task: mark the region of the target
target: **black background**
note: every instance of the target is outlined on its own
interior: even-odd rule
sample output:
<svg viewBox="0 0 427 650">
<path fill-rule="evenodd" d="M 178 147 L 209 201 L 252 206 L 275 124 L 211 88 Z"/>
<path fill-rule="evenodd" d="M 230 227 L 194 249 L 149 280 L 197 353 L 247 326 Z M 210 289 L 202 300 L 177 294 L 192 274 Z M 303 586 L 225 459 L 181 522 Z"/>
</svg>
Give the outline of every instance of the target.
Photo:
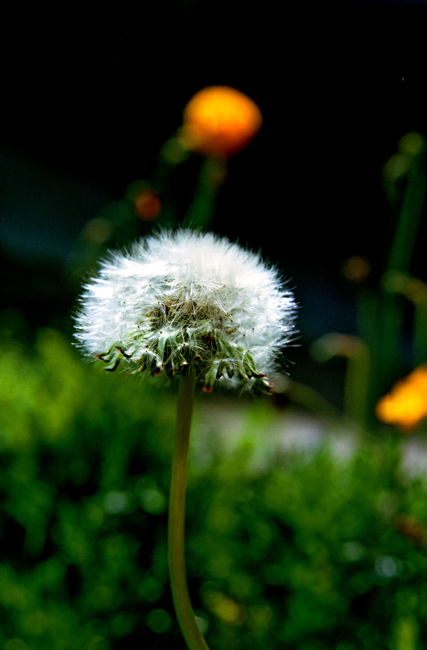
<svg viewBox="0 0 427 650">
<path fill-rule="evenodd" d="M 415 130 L 427 135 L 425 45 L 427 10 L 426 3 L 368 2 L 259 4 L 171 0 L 129 7 L 125 4 L 110 11 L 87 8 L 86 14 L 70 6 L 44 15 L 38 7 L 2 21 L 2 53 L 0 161 L 0 231 L 6 275 L 13 290 L 6 290 L 6 304 L 33 315 L 35 290 L 23 291 L 31 261 L 45 261 L 47 272 L 39 283 L 40 322 L 51 319 L 51 310 L 68 310 L 70 303 L 55 284 L 49 264 L 61 264 L 84 223 L 110 198 L 120 198 L 130 181 L 151 175 L 159 149 L 180 124 L 183 107 L 194 92 L 210 84 L 227 84 L 243 90 L 260 105 L 264 119 L 263 129 L 248 149 L 231 161 L 228 183 L 223 188 L 212 229 L 261 250 L 291 278 L 300 304 L 303 335 L 309 339 L 332 329 L 351 332 L 354 322 L 351 291 L 339 275 L 342 263 L 349 255 L 364 254 L 372 260 L 374 280 L 381 272 L 393 227 L 393 215 L 382 191 L 381 170 L 403 134 Z M 412 271 L 427 280 L 424 246 L 425 226 L 421 224 Z"/>
</svg>

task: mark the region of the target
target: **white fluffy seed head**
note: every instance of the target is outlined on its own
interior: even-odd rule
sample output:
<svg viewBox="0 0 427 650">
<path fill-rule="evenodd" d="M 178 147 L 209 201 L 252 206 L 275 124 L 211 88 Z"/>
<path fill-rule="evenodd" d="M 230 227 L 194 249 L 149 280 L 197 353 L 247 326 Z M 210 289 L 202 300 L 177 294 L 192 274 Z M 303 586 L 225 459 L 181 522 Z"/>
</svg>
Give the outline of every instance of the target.
<svg viewBox="0 0 427 650">
<path fill-rule="evenodd" d="M 98 275 L 85 286 L 81 301 L 81 309 L 76 318 L 76 339 L 84 352 L 107 363 L 105 368 L 112 370 L 123 360 L 133 372 L 148 371 L 156 375 L 163 370 L 171 377 L 191 371 L 204 383 L 204 389 L 209 392 L 217 381 L 232 387 L 241 385 L 248 389 L 255 385 L 267 390 L 271 385 L 269 378 L 276 372 L 275 360 L 280 349 L 294 339 L 296 306 L 292 292 L 284 286 L 276 269 L 263 263 L 258 255 L 247 251 L 223 238 L 186 230 L 180 230 L 174 233 L 166 232 L 138 241 L 128 253 L 112 253 L 102 264 Z"/>
</svg>

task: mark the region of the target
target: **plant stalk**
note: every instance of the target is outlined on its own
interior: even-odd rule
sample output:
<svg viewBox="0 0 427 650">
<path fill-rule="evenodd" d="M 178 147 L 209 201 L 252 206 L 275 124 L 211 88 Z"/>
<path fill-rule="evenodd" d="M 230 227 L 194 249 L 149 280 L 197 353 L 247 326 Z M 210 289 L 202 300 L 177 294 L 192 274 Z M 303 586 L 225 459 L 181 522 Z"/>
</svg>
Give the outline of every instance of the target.
<svg viewBox="0 0 427 650">
<path fill-rule="evenodd" d="M 187 587 L 185 565 L 185 503 L 189 441 L 195 389 L 195 376 L 190 373 L 186 376 L 181 376 L 180 381 L 174 450 L 172 464 L 172 470 L 169 503 L 168 538 L 168 556 L 172 596 L 179 625 L 189 650 L 210 650 L 197 626 Z"/>
</svg>

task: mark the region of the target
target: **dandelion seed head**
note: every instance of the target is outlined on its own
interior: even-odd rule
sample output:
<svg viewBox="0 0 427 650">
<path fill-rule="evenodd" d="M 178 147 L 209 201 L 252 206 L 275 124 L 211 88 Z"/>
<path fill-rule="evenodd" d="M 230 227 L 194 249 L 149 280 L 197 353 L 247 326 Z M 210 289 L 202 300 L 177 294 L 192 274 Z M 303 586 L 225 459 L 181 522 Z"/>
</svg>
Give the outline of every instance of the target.
<svg viewBox="0 0 427 650">
<path fill-rule="evenodd" d="M 248 389 L 255 385 L 268 389 L 270 376 L 275 375 L 277 353 L 296 337 L 295 320 L 296 306 L 293 294 L 284 284 L 275 268 L 264 263 L 258 255 L 215 235 L 181 230 L 174 233 L 164 232 L 138 241 L 128 253 L 112 252 L 101 265 L 98 275 L 88 282 L 81 298 L 81 308 L 76 318 L 76 337 L 79 347 L 87 354 L 107 363 L 106 369 L 114 369 L 121 360 L 133 371 L 157 374 L 164 370 L 170 377 L 193 370 L 209 392 L 217 381 L 232 387 L 240 385 Z"/>
</svg>

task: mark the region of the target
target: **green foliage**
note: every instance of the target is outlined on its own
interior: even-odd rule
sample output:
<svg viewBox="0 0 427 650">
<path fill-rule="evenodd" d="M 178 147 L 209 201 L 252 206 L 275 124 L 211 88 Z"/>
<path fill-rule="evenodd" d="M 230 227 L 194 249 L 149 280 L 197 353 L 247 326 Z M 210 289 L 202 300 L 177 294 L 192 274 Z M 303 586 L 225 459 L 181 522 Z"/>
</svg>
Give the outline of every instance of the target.
<svg viewBox="0 0 427 650">
<path fill-rule="evenodd" d="M 191 598 L 212 650 L 371 650 L 420 650 L 427 643 L 427 563 L 424 528 L 427 518 L 426 485 L 420 480 L 405 478 L 400 468 L 400 450 L 394 439 L 355 438 L 352 450 L 343 455 L 336 450 L 341 433 L 332 431 L 310 451 L 285 449 L 287 411 L 278 410 L 269 398 L 236 403 L 215 394 L 201 397 L 194 427 L 187 504 L 187 569 Z M 184 650 L 169 594 L 166 545 L 167 501 L 175 410 L 174 384 L 166 390 L 155 381 L 142 382 L 86 365 L 64 337 L 54 330 L 41 330 L 33 347 L 4 337 L 0 358 L 0 647 L 8 649 L 109 650 L 136 647 Z M 224 438 L 223 413 L 232 415 L 228 436 Z"/>
</svg>

